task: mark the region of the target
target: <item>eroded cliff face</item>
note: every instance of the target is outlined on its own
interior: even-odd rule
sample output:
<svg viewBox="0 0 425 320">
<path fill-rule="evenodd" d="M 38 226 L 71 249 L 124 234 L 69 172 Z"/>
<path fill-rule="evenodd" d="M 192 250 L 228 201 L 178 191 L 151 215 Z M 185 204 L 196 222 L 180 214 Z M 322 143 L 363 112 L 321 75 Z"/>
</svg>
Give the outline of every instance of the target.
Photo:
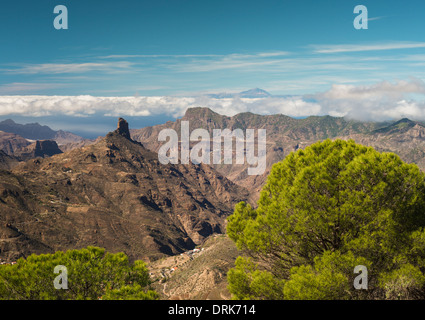
<svg viewBox="0 0 425 320">
<path fill-rule="evenodd" d="M 37 141 L 23 148 L 16 150 L 12 155 L 21 161 L 25 161 L 36 158 L 44 158 L 52 156 L 58 154 L 62 153 L 57 144 L 55 140 L 37 140 Z"/>
<path fill-rule="evenodd" d="M 0 234 L 0 257 L 11 259 L 30 254 L 84 247 L 90 245 L 103 247 L 112 252 L 123 251 L 133 259 L 154 259 L 161 256 L 175 254 L 192 248 L 211 234 L 225 232 L 225 218 L 232 213 L 235 203 L 248 199 L 248 192 L 227 179 L 207 165 L 164 165 L 159 162 L 157 154 L 146 149 L 141 143 L 131 140 L 127 122 L 120 118 L 116 130 L 94 144 L 45 158 L 38 158 L 20 164 L 10 172 L 0 172 L 0 224 L 15 232 L 12 236 Z"/>
<path fill-rule="evenodd" d="M 0 131 L 0 149 L 4 152 L 9 155 L 13 155 L 14 153 L 15 152 L 26 147 L 32 143 L 28 141 L 28 140 L 18 135 L 11 133 Z"/>
<path fill-rule="evenodd" d="M 365 122 L 349 120 L 344 118 L 327 116 L 313 116 L 303 119 L 295 119 L 281 114 L 271 115 L 261 115 L 250 113 L 241 113 L 230 117 L 221 115 L 208 108 L 189 108 L 182 118 L 159 125 L 131 130 L 132 139 L 142 142 L 144 146 L 153 151 L 158 151 L 163 142 L 157 140 L 160 131 L 168 128 L 173 129 L 180 135 L 182 121 L 189 121 L 190 132 L 197 128 L 207 129 L 211 136 L 214 129 L 227 129 L 231 130 L 238 129 L 265 129 L 267 133 L 266 157 L 266 171 L 260 175 L 247 175 L 248 164 L 236 164 L 236 160 L 231 164 L 214 164 L 213 167 L 219 172 L 235 183 L 249 190 L 251 202 L 257 201 L 261 190 L 265 183 L 273 164 L 282 160 L 290 153 L 306 147 L 318 141 L 326 139 L 353 139 L 357 143 L 373 147 L 379 151 L 393 152 L 400 156 L 405 162 L 417 164 L 421 169 L 425 171 L 425 125 L 419 122 L 403 119 L 392 123 L 388 122 Z"/>
</svg>

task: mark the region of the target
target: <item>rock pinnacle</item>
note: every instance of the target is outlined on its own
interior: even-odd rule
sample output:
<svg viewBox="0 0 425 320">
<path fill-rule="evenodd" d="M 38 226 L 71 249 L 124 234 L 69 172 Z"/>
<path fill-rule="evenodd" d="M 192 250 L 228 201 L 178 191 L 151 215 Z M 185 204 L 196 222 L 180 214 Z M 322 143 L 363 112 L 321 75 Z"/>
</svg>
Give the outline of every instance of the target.
<svg viewBox="0 0 425 320">
<path fill-rule="evenodd" d="M 118 125 L 116 130 L 114 131 L 117 133 L 123 136 L 128 139 L 131 139 L 130 135 L 129 128 L 128 124 L 126 120 L 122 118 L 119 118 L 118 121 Z"/>
</svg>

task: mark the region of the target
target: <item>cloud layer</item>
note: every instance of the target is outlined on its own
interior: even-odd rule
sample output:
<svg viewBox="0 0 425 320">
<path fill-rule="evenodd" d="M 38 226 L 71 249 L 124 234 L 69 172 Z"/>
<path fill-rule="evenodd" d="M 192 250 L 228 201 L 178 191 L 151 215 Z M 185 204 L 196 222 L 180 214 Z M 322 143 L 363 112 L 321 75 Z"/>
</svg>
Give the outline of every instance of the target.
<svg viewBox="0 0 425 320">
<path fill-rule="evenodd" d="M 355 119 L 362 120 L 373 120 L 377 121 L 403 118 L 405 117 L 418 120 L 425 120 L 425 103 L 424 99 L 425 91 L 425 83 L 417 79 L 412 79 L 408 81 L 400 81 L 393 83 L 385 81 L 368 86 L 338 85 L 333 85 L 331 89 L 325 92 L 317 94 L 314 97 L 321 106 L 323 112 L 335 116 L 344 116 Z"/>
<path fill-rule="evenodd" d="M 73 116 L 82 117 L 94 115 L 109 116 L 136 116 L 165 115 L 179 117 L 183 115 L 187 108 L 194 107 L 208 107 L 221 114 L 231 116 L 243 112 L 251 112 L 259 114 L 283 114 L 295 117 L 314 115 L 321 115 L 344 116 L 355 119 L 380 121 L 405 117 L 417 120 L 425 120 L 425 83 L 417 79 L 392 83 L 385 81 L 366 86 L 358 86 L 342 84 L 335 84 L 329 90 L 311 95 L 287 97 L 274 96 L 266 98 L 250 99 L 237 97 L 222 99 L 217 99 L 206 96 L 178 97 L 170 96 L 101 97 L 85 95 L 79 96 L 0 96 L 0 116 L 14 115 L 39 117 L 44 116 Z"/>
</svg>

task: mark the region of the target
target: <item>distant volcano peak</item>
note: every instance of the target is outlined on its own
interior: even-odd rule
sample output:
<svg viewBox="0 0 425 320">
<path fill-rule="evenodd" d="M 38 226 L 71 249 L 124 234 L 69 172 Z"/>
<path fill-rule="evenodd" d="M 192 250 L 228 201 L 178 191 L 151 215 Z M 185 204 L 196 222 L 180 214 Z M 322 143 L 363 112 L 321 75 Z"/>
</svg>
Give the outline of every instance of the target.
<svg viewBox="0 0 425 320">
<path fill-rule="evenodd" d="M 267 97 L 271 96 L 271 94 L 264 90 L 259 88 L 255 88 L 245 91 L 241 92 L 240 95 L 241 97 L 252 98 L 263 97 Z"/>
<path fill-rule="evenodd" d="M 258 88 L 254 88 L 249 90 L 237 93 L 226 93 L 208 94 L 207 96 L 217 99 L 229 98 L 233 98 L 237 97 L 242 98 L 265 98 L 270 97 L 273 95 L 268 92 L 262 89 Z"/>
</svg>

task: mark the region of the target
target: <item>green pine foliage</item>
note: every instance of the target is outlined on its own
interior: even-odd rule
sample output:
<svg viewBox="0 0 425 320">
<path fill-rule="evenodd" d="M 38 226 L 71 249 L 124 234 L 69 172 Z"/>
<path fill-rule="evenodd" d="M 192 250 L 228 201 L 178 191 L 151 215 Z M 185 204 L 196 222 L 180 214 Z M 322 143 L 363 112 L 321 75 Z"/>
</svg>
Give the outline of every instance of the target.
<svg viewBox="0 0 425 320">
<path fill-rule="evenodd" d="M 112 299 L 116 300 L 129 299 L 150 300 L 159 298 L 158 294 L 149 289 L 150 280 L 147 267 L 143 261 L 135 261 L 132 265 L 124 253 L 113 254 L 105 251 L 105 249 L 96 247 L 89 247 L 79 250 L 59 251 L 52 254 L 31 255 L 26 259 L 20 258 L 14 265 L 0 265 L 0 299 L 7 300 L 82 300 Z M 59 265 L 65 266 L 67 270 L 68 289 L 56 289 L 54 285 L 54 279 L 63 273 L 54 274 L 54 268 Z"/>
<path fill-rule="evenodd" d="M 372 148 L 357 144 L 353 141 L 326 140 L 289 154 L 284 160 L 274 165 L 263 189 L 256 209 L 243 202 L 236 205 L 234 212 L 228 219 L 227 233 L 244 254 L 236 260 L 235 267 L 228 272 L 229 290 L 238 299 L 425 299 L 425 176 L 416 165 L 405 163 L 394 153 L 380 153 Z M 368 290 L 358 290 L 353 287 L 354 267 L 362 264 L 368 268 Z"/>
</svg>

